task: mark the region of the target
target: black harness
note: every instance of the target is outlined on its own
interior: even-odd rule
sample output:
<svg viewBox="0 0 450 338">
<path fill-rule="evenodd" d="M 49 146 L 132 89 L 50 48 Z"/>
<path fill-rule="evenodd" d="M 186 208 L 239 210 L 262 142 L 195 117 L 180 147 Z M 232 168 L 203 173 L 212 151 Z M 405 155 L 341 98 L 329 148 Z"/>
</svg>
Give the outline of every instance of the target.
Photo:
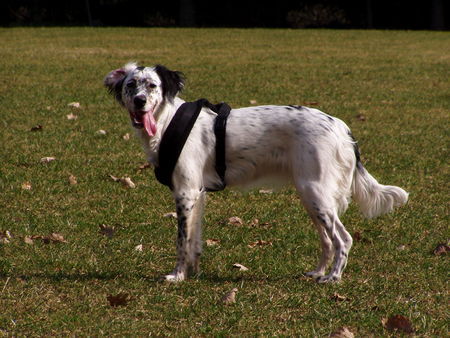
<svg viewBox="0 0 450 338">
<path fill-rule="evenodd" d="M 203 107 L 207 107 L 217 114 L 214 124 L 214 131 L 216 138 L 216 163 L 215 168 L 217 173 L 221 180 L 221 186 L 212 188 L 204 187 L 208 191 L 219 191 L 225 189 L 226 185 L 225 180 L 225 173 L 226 169 L 225 158 L 225 144 L 226 124 L 231 108 L 225 103 L 214 105 L 205 99 L 200 99 L 193 102 L 185 102 L 179 107 L 164 133 L 159 147 L 158 158 L 159 165 L 155 169 L 155 175 L 158 181 L 173 190 L 172 179 L 172 175 L 177 162 L 186 141 Z"/>
</svg>

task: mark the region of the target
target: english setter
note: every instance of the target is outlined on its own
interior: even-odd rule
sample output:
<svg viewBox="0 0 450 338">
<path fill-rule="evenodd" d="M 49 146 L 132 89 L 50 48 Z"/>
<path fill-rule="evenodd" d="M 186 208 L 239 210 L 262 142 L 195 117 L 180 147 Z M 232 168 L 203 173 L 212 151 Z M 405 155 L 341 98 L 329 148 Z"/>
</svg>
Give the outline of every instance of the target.
<svg viewBox="0 0 450 338">
<path fill-rule="evenodd" d="M 405 204 L 409 194 L 399 187 L 379 184 L 360 163 L 358 148 L 347 125 L 339 119 L 326 114 L 319 110 L 300 106 L 285 106 L 269 105 L 232 109 L 227 121 L 226 144 L 226 167 L 225 182 L 229 186 L 254 184 L 268 178 L 274 178 L 293 183 L 307 212 L 319 233 L 322 250 L 320 259 L 316 269 L 306 274 L 320 282 L 333 282 L 339 280 L 346 265 L 349 251 L 352 245 L 352 238 L 339 219 L 339 214 L 346 210 L 352 196 L 364 216 L 373 217 L 389 212 L 395 207 Z M 220 186 L 222 182 L 215 169 L 215 136 L 213 127 L 216 114 L 208 108 L 203 108 L 184 146 L 174 170 L 172 180 L 178 220 L 177 261 L 173 272 L 164 277 L 169 281 L 182 281 L 187 277 L 189 269 L 196 274 L 199 270 L 199 261 L 202 250 L 201 223 L 205 200 L 205 187 Z M 104 80 L 104 84 L 129 113 L 132 125 L 142 141 L 145 152 L 150 163 L 158 166 L 158 151 L 161 138 L 179 106 L 184 102 L 178 95 L 184 87 L 184 77 L 182 73 L 170 70 L 160 65 L 153 67 L 140 67 L 134 63 L 128 63 L 124 67 L 111 71 Z M 331 269 L 327 275 L 326 270 L 334 256 Z"/>
</svg>

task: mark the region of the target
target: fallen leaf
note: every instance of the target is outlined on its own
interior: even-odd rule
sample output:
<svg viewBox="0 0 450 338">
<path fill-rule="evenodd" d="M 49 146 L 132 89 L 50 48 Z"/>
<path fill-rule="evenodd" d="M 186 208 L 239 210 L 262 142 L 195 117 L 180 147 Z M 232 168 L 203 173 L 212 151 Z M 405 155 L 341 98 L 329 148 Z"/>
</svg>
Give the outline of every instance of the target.
<svg viewBox="0 0 450 338">
<path fill-rule="evenodd" d="M 67 243 L 67 242 L 61 234 L 57 233 L 53 233 L 47 236 L 37 235 L 25 236 L 23 241 L 27 244 L 34 244 L 35 239 L 36 240 L 42 240 L 43 244 L 58 243 Z"/>
<path fill-rule="evenodd" d="M 364 114 L 360 113 L 361 114 L 357 114 L 355 117 L 357 120 L 362 121 L 366 121 L 366 116 Z"/>
<path fill-rule="evenodd" d="M 228 218 L 228 224 L 231 225 L 239 226 L 243 225 L 243 223 L 242 219 L 236 216 L 235 216 Z"/>
<path fill-rule="evenodd" d="M 207 246 L 215 246 L 219 244 L 220 242 L 220 240 L 218 239 L 207 239 L 206 242 Z"/>
<path fill-rule="evenodd" d="M 127 187 L 128 188 L 134 189 L 136 186 L 129 177 L 123 177 L 125 178 L 121 178 L 120 180 L 123 186 Z"/>
<path fill-rule="evenodd" d="M 40 162 L 43 163 L 48 163 L 53 161 L 57 159 L 54 157 L 44 157 L 42 158 L 41 158 Z"/>
<path fill-rule="evenodd" d="M 237 288 L 233 288 L 233 289 L 225 294 L 222 298 L 222 303 L 228 305 L 232 304 L 236 302 L 236 294 L 238 290 Z"/>
<path fill-rule="evenodd" d="M 9 243 L 11 238 L 11 235 L 9 231 L 7 230 L 3 231 L 0 231 L 0 243 L 5 244 Z"/>
<path fill-rule="evenodd" d="M 397 248 L 397 250 L 402 251 L 403 251 L 407 248 L 406 247 L 405 245 L 399 245 Z"/>
<path fill-rule="evenodd" d="M 108 295 L 107 298 L 108 302 L 109 301 L 110 306 L 114 307 L 121 306 L 126 306 L 131 299 L 130 300 L 129 294 L 125 293 L 120 293 L 114 296 L 112 295 Z"/>
<path fill-rule="evenodd" d="M 78 109 L 82 107 L 81 106 L 79 102 L 72 102 L 68 104 L 69 107 L 76 108 Z"/>
<path fill-rule="evenodd" d="M 152 165 L 151 164 L 147 162 L 148 163 L 145 163 L 139 166 L 139 170 L 144 170 L 148 168 L 151 168 Z"/>
<path fill-rule="evenodd" d="M 446 255 L 450 250 L 450 246 L 448 244 L 442 243 L 440 244 L 438 244 L 437 247 L 433 250 L 433 254 L 437 256 L 439 256 Z"/>
<path fill-rule="evenodd" d="M 47 241 L 49 242 L 58 243 L 56 242 L 63 243 L 67 243 L 67 242 L 61 234 L 57 233 L 53 233 L 48 236 L 43 237 L 44 243 Z"/>
<path fill-rule="evenodd" d="M 68 120 L 75 120 L 79 117 L 78 116 L 72 113 L 68 114 L 66 116 Z"/>
<path fill-rule="evenodd" d="M 243 265 L 238 263 L 234 263 L 232 266 L 232 267 L 241 271 L 248 271 L 249 269 Z"/>
<path fill-rule="evenodd" d="M 115 182 L 119 182 L 120 180 L 121 179 L 112 175 L 109 175 L 110 178 Z"/>
<path fill-rule="evenodd" d="M 137 245 L 134 249 L 135 251 L 142 252 L 143 250 L 143 246 L 144 245 L 141 244 Z"/>
<path fill-rule="evenodd" d="M 395 315 L 393 316 L 392 316 L 387 319 L 382 318 L 382 323 L 385 328 L 391 331 L 398 330 L 407 333 L 412 333 L 415 331 L 414 330 L 411 323 L 409 319 L 401 315 Z"/>
<path fill-rule="evenodd" d="M 252 226 L 257 226 L 259 224 L 259 220 L 255 218 L 255 219 L 252 220 L 249 225 Z"/>
<path fill-rule="evenodd" d="M 168 218 L 175 218 L 176 220 L 177 216 L 176 212 L 167 212 L 169 213 L 165 213 L 163 216 L 163 217 Z"/>
<path fill-rule="evenodd" d="M 254 248 L 258 246 L 260 247 L 265 246 L 272 246 L 273 243 L 271 241 L 259 240 L 254 242 L 253 242 L 248 245 L 249 248 Z"/>
<path fill-rule="evenodd" d="M 66 243 L 68 242 L 64 239 L 63 235 L 62 235 L 58 233 L 53 233 L 48 237 L 54 242 L 61 242 Z"/>
<path fill-rule="evenodd" d="M 108 226 L 104 224 L 102 224 L 98 226 L 100 227 L 99 233 L 109 238 L 111 238 L 114 236 L 115 232 L 115 228 L 112 226 Z"/>
<path fill-rule="evenodd" d="M 308 101 L 304 102 L 305 105 L 310 106 L 314 106 L 319 105 L 319 102 L 315 101 Z"/>
<path fill-rule="evenodd" d="M 249 103 L 253 105 L 257 104 L 257 100 L 251 99 L 253 100 L 249 100 Z"/>
<path fill-rule="evenodd" d="M 96 134 L 99 135 L 106 135 L 107 133 L 105 130 L 101 129 L 97 131 Z"/>
<path fill-rule="evenodd" d="M 331 333 L 329 337 L 338 338 L 352 338 L 354 337 L 354 333 L 350 331 L 347 327 L 342 327 L 338 329 L 335 332 Z"/>
<path fill-rule="evenodd" d="M 25 190 L 31 190 L 32 188 L 32 186 L 30 182 L 24 182 L 21 186 L 22 189 Z"/>
<path fill-rule="evenodd" d="M 119 178 L 112 175 L 109 175 L 109 176 L 114 182 L 118 182 L 122 183 L 122 185 L 128 188 L 134 188 L 136 187 L 134 183 L 133 183 L 129 177 L 125 177 Z"/>
<path fill-rule="evenodd" d="M 70 175 L 68 179 L 70 185 L 75 185 L 79 182 L 77 182 L 77 178 L 73 175 Z"/>
<path fill-rule="evenodd" d="M 30 237 L 32 236 L 25 236 L 24 238 L 24 242 L 27 244 L 31 245 L 34 244 L 34 240 Z"/>
<path fill-rule="evenodd" d="M 258 191 L 260 192 L 258 193 L 263 194 L 271 194 L 275 191 L 272 189 L 262 189 Z"/>
<path fill-rule="evenodd" d="M 42 131 L 43 128 L 41 124 L 40 126 L 39 124 L 35 126 L 34 126 L 29 130 L 33 132 L 39 131 Z"/>
<path fill-rule="evenodd" d="M 130 139 L 130 135 L 131 134 L 127 133 L 125 135 L 124 134 L 122 138 L 125 140 L 129 140 Z"/>
<path fill-rule="evenodd" d="M 337 302 L 344 301 L 348 300 L 349 299 L 345 296 L 343 296 L 337 293 L 334 293 L 330 298 L 335 301 Z"/>
</svg>

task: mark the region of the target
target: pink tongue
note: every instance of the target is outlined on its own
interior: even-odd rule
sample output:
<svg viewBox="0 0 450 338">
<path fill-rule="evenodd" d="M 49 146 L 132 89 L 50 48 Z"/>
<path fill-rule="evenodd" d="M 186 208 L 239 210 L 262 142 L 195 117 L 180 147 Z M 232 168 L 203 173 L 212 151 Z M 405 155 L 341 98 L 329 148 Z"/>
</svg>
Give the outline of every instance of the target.
<svg viewBox="0 0 450 338">
<path fill-rule="evenodd" d="M 143 117 L 143 121 L 145 129 L 150 137 L 154 136 L 156 133 L 156 122 L 151 112 L 147 112 Z"/>
</svg>

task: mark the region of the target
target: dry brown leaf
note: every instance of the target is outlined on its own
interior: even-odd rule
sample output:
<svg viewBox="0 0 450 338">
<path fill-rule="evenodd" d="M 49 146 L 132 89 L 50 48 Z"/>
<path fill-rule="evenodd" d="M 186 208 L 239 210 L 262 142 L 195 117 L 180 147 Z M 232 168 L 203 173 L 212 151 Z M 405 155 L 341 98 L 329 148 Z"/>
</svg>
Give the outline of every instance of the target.
<svg viewBox="0 0 450 338">
<path fill-rule="evenodd" d="M 0 231 L 0 243 L 5 244 L 9 243 L 11 238 L 11 235 L 9 231 L 7 230 L 3 231 Z"/>
<path fill-rule="evenodd" d="M 366 121 L 366 116 L 364 114 L 360 113 L 356 115 L 355 118 L 360 121 Z"/>
<path fill-rule="evenodd" d="M 238 263 L 234 263 L 232 266 L 232 267 L 241 271 L 248 271 L 249 269 L 243 265 Z"/>
<path fill-rule="evenodd" d="M 25 236 L 24 238 L 24 242 L 27 244 L 31 245 L 34 244 L 34 240 L 30 237 L 32 236 Z"/>
<path fill-rule="evenodd" d="M 97 131 L 96 134 L 99 135 L 106 135 L 107 133 L 105 130 L 101 129 Z"/>
<path fill-rule="evenodd" d="M 108 295 L 107 297 L 108 302 L 109 301 L 110 306 L 114 307 L 121 306 L 126 306 L 131 299 L 127 293 L 120 293 L 114 296 L 112 295 Z"/>
<path fill-rule="evenodd" d="M 35 126 L 34 126 L 29 130 L 33 132 L 39 131 L 42 131 L 43 127 L 43 126 L 39 124 Z"/>
<path fill-rule="evenodd" d="M 342 327 L 338 329 L 335 332 L 331 333 L 329 337 L 338 338 L 352 338 L 354 337 L 354 333 L 350 331 L 347 327 Z"/>
<path fill-rule="evenodd" d="M 236 302 L 236 294 L 238 290 L 237 288 L 233 288 L 233 289 L 225 294 L 222 298 L 222 303 L 228 305 L 232 304 Z"/>
<path fill-rule="evenodd" d="M 109 238 L 111 238 L 114 236 L 115 232 L 115 228 L 112 226 L 108 226 L 104 224 L 102 224 L 98 226 L 100 227 L 99 233 Z"/>
<path fill-rule="evenodd" d="M 32 187 L 31 183 L 27 181 L 28 182 L 24 182 L 21 186 L 22 189 L 25 190 L 31 190 L 32 188 Z"/>
<path fill-rule="evenodd" d="M 310 106 L 315 106 L 319 105 L 319 102 L 315 101 L 307 101 L 303 103 L 305 104 L 303 105 Z"/>
<path fill-rule="evenodd" d="M 127 133 L 125 134 L 124 134 L 122 138 L 127 141 L 130 139 L 130 135 L 131 134 Z"/>
<path fill-rule="evenodd" d="M 47 236 L 37 235 L 25 236 L 23 241 L 27 244 L 34 244 L 35 239 L 36 240 L 42 240 L 43 244 L 58 243 L 67 243 L 67 242 L 61 234 L 57 233 L 51 233 L 51 234 Z"/>
<path fill-rule="evenodd" d="M 407 333 L 413 333 L 414 331 L 411 321 L 407 318 L 401 315 L 395 315 L 393 316 L 392 316 L 387 319 L 383 318 L 382 321 L 383 326 L 387 329 L 391 331 L 395 331 L 396 330 L 401 331 Z"/>
<path fill-rule="evenodd" d="M 218 239 L 207 239 L 206 242 L 207 246 L 215 246 L 219 244 L 220 242 L 220 240 Z"/>
<path fill-rule="evenodd" d="M 112 175 L 109 175 L 110 178 L 115 182 L 119 182 L 120 180 L 121 179 Z"/>
<path fill-rule="evenodd" d="M 125 177 L 119 178 L 112 175 L 109 175 L 109 176 L 114 182 L 118 182 L 122 183 L 123 186 L 128 188 L 132 188 L 132 189 L 136 187 L 135 185 L 129 177 Z"/>
<path fill-rule="evenodd" d="M 70 175 L 68 179 L 70 185 L 75 185 L 79 182 L 77 182 L 77 178 L 73 175 Z"/>
<path fill-rule="evenodd" d="M 257 104 L 257 100 L 252 99 L 248 101 L 250 102 L 249 103 L 253 105 Z"/>
<path fill-rule="evenodd" d="M 450 250 L 450 246 L 448 244 L 442 243 L 440 244 L 438 244 L 437 247 L 433 250 L 433 254 L 437 256 L 439 256 L 446 255 Z"/>
<path fill-rule="evenodd" d="M 344 301 L 348 300 L 349 299 L 345 296 L 343 296 L 337 293 L 334 293 L 333 296 L 329 297 L 333 300 L 337 302 Z"/>
<path fill-rule="evenodd" d="M 77 108 L 81 108 L 81 106 L 79 102 L 72 102 L 67 105 L 70 107 L 79 109 Z"/>
<path fill-rule="evenodd" d="M 134 189 L 136 186 L 129 177 L 124 177 L 120 179 L 120 181 L 124 187 L 132 189 Z"/>
<path fill-rule="evenodd" d="M 58 242 L 63 243 L 67 243 L 67 242 L 61 234 L 57 233 L 53 233 L 48 236 L 44 237 L 44 239 L 46 239 L 50 242 L 56 243 Z"/>
<path fill-rule="evenodd" d="M 75 120 L 79 117 L 78 116 L 72 113 L 68 114 L 66 116 L 68 120 Z"/>
<path fill-rule="evenodd" d="M 249 248 L 261 247 L 266 246 L 272 246 L 273 243 L 271 241 L 259 240 L 254 242 L 253 242 L 249 244 L 248 245 Z"/>
<path fill-rule="evenodd" d="M 235 216 L 228 218 L 228 224 L 231 225 L 239 226 L 243 225 L 243 223 L 242 219 L 236 216 Z"/>
<path fill-rule="evenodd" d="M 140 165 L 138 169 L 140 170 L 144 170 L 148 168 L 151 168 L 152 165 L 149 163 L 145 163 L 141 165 Z"/>
<path fill-rule="evenodd" d="M 134 249 L 135 251 L 142 252 L 143 250 L 143 246 L 144 245 L 141 244 L 137 245 Z"/>
<path fill-rule="evenodd" d="M 43 163 L 48 163 L 53 161 L 56 160 L 55 157 L 45 157 L 41 158 L 40 162 Z"/>
<path fill-rule="evenodd" d="M 162 215 L 164 216 L 162 217 L 167 218 L 175 218 L 176 220 L 177 216 L 176 212 L 169 212 Z"/>
</svg>

